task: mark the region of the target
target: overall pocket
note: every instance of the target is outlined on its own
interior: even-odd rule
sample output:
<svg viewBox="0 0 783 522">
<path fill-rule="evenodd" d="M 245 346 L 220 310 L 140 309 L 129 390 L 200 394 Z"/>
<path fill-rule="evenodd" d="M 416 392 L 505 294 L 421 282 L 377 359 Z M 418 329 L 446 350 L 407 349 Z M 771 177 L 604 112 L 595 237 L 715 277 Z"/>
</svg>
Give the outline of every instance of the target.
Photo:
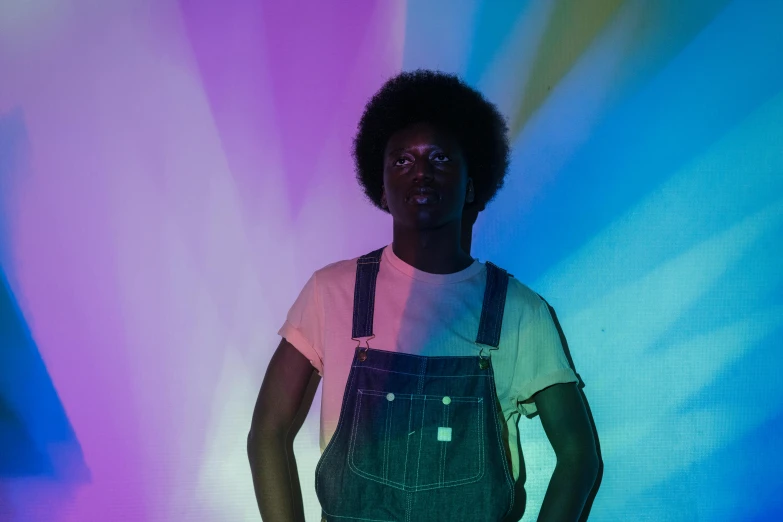
<svg viewBox="0 0 783 522">
<path fill-rule="evenodd" d="M 367 390 L 359 389 L 352 425 L 348 459 L 350 469 L 359 476 L 407 491 L 428 490 L 477 482 L 484 475 L 486 438 L 484 422 L 484 403 L 483 398 L 435 395 L 401 394 L 388 391 Z"/>
</svg>

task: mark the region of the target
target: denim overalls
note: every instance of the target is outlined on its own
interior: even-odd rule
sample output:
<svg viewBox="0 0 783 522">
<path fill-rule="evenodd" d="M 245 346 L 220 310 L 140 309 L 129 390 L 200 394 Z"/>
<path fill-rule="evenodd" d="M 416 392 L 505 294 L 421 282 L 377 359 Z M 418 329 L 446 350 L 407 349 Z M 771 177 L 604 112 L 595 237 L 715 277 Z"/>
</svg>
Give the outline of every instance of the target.
<svg viewBox="0 0 783 522">
<path fill-rule="evenodd" d="M 514 485 L 501 436 L 502 415 L 499 410 L 489 349 L 498 347 L 509 275 L 503 270 L 487 262 L 487 280 L 476 343 L 484 346 L 478 356 L 430 357 L 391 352 L 358 346 L 355 351 L 335 432 L 319 461 L 316 470 L 316 492 L 322 508 L 322 520 L 331 522 L 364 521 L 382 522 L 445 521 L 501 521 L 511 508 L 514 500 Z M 376 280 L 383 248 L 358 258 L 354 296 L 352 339 L 372 338 Z"/>
</svg>

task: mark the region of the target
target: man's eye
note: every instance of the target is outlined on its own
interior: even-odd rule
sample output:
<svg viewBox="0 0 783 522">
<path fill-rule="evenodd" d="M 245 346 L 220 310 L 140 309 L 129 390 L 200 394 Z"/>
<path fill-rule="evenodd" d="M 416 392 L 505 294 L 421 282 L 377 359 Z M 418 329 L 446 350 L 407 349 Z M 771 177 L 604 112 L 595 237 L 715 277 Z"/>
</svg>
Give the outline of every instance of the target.
<svg viewBox="0 0 783 522">
<path fill-rule="evenodd" d="M 449 157 L 442 153 L 439 153 L 435 155 L 432 158 L 439 162 L 445 162 L 449 161 Z"/>
<path fill-rule="evenodd" d="M 405 163 L 410 161 L 408 158 L 402 157 L 395 161 L 395 165 L 400 166 L 407 164 L 408 163 Z"/>
</svg>

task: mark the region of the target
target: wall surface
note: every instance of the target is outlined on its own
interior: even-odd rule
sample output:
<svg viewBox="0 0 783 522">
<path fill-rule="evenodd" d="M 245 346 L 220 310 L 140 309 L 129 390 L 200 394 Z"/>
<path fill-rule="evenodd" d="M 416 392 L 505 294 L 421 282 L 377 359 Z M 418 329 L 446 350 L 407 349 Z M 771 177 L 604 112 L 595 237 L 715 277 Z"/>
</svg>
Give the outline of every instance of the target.
<svg viewBox="0 0 783 522">
<path fill-rule="evenodd" d="M 389 217 L 366 204 L 354 179 L 349 145 L 364 104 L 385 79 L 403 69 L 434 68 L 459 74 L 497 103 L 510 122 L 514 155 L 506 187 L 478 220 L 472 254 L 502 266 L 547 298 L 557 311 L 597 423 L 605 469 L 591 521 L 783 520 L 783 383 L 778 366 L 783 339 L 783 3 L 776 0 L 703 0 L 347 1 L 5 0 L 0 3 L 0 520 L 12 522 L 214 522 L 258 519 L 244 445 L 255 397 L 287 310 L 313 270 L 338 259 L 354 257 L 391 241 Z M 520 422 L 528 474 L 526 520 L 535 520 L 555 459 L 537 419 Z M 318 458 L 318 393 L 295 445 L 309 520 L 319 520 L 312 475 Z"/>
</svg>

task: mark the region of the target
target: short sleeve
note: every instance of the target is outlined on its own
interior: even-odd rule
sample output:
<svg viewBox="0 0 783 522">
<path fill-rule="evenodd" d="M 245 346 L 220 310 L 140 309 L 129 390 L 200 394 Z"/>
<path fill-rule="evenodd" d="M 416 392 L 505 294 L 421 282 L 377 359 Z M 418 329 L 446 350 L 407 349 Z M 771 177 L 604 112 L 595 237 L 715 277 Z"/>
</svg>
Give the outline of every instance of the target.
<svg viewBox="0 0 783 522">
<path fill-rule="evenodd" d="M 574 382 L 580 382 L 570 364 L 560 339 L 560 334 L 555 324 L 546 302 L 539 298 L 535 307 L 521 318 L 519 330 L 518 362 L 515 370 L 514 387 L 520 413 L 529 417 L 538 412 L 534 401 L 523 405 L 523 401 L 529 400 L 535 393 L 555 384 Z"/>
<path fill-rule="evenodd" d="M 315 275 L 314 273 L 305 285 L 289 311 L 286 319 L 278 334 L 282 336 L 307 358 L 320 375 L 323 375 L 323 320 L 324 316 Z"/>
</svg>

